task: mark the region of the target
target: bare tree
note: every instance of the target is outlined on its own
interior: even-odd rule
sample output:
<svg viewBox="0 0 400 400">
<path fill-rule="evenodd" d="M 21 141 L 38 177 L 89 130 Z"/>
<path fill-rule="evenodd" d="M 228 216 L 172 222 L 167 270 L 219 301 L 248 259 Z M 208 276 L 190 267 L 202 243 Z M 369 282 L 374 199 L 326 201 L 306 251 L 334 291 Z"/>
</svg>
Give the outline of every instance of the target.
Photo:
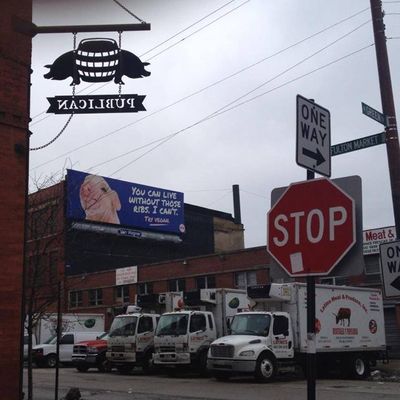
<svg viewBox="0 0 400 400">
<path fill-rule="evenodd" d="M 32 400 L 33 396 L 32 357 L 33 338 L 41 319 L 50 309 L 54 309 L 58 299 L 60 282 L 64 281 L 64 271 L 59 261 L 63 258 L 63 245 L 65 229 L 64 218 L 64 210 L 63 181 L 48 188 L 41 188 L 29 195 L 28 206 L 27 231 L 27 242 L 25 248 L 24 293 L 25 314 L 24 318 L 25 324 L 25 333 L 28 339 L 28 391 L 27 396 L 28 400 Z"/>
</svg>

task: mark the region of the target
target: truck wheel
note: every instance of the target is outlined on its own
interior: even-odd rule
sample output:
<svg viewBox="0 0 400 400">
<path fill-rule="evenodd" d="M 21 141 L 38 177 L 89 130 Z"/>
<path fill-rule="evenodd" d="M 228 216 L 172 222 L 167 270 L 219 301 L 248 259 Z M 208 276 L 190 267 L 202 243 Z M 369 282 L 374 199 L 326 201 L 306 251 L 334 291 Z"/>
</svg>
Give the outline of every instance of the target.
<svg viewBox="0 0 400 400">
<path fill-rule="evenodd" d="M 255 374 L 257 379 L 260 381 L 264 382 L 268 382 L 272 381 L 275 376 L 276 372 L 276 367 L 274 358 L 270 354 L 266 353 L 260 355 L 257 361 Z"/>
<path fill-rule="evenodd" d="M 207 351 L 203 351 L 200 355 L 199 357 L 198 364 L 200 375 L 204 377 L 208 375 L 207 364 Z"/>
<path fill-rule="evenodd" d="M 106 359 L 104 360 L 102 360 L 101 363 L 98 364 L 98 368 L 97 366 L 99 372 L 110 372 L 112 369 L 112 364 Z"/>
<path fill-rule="evenodd" d="M 153 367 L 152 353 L 147 353 L 144 358 L 143 361 L 142 365 L 142 369 L 144 373 L 149 373 L 152 371 Z"/>
<path fill-rule="evenodd" d="M 45 365 L 50 368 L 55 368 L 57 364 L 57 358 L 55 354 L 51 354 L 46 357 Z"/>
<path fill-rule="evenodd" d="M 75 368 L 80 372 L 87 372 L 89 368 L 88 366 L 80 365 Z"/>
<path fill-rule="evenodd" d="M 363 379 L 367 378 L 370 374 L 370 369 L 369 362 L 362 356 L 357 356 L 352 359 L 351 366 L 351 373 L 352 377 L 359 379 Z"/>
</svg>

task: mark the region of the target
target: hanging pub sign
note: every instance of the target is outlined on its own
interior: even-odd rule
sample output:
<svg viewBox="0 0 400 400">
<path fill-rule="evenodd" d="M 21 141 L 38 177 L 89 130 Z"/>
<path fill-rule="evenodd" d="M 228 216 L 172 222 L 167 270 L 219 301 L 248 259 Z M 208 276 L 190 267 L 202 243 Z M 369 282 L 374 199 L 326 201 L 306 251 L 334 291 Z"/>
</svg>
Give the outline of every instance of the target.
<svg viewBox="0 0 400 400">
<path fill-rule="evenodd" d="M 137 112 L 146 110 L 142 103 L 146 95 L 129 94 L 121 95 L 122 78 L 125 76 L 132 79 L 145 77 L 152 74 L 144 69 L 149 63 L 143 62 L 134 54 L 120 48 L 115 40 L 107 38 L 85 39 L 80 42 L 77 49 L 63 54 L 50 65 L 45 65 L 50 71 L 43 76 L 47 79 L 58 80 L 72 79 L 73 92 L 72 96 L 57 96 L 48 98 L 50 106 L 46 113 L 64 114 Z M 109 82 L 113 80 L 119 87 L 119 94 L 113 95 L 75 96 L 74 91 L 75 85 L 79 85 L 81 81 L 93 83 Z"/>
</svg>

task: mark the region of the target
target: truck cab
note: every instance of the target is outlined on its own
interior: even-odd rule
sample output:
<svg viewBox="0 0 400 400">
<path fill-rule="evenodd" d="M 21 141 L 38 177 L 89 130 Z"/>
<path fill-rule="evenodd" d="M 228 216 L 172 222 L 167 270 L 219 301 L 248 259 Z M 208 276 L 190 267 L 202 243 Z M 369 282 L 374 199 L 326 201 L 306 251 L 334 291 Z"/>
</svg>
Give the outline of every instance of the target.
<svg viewBox="0 0 400 400">
<path fill-rule="evenodd" d="M 276 365 L 279 359 L 293 359 L 294 355 L 294 351 L 293 334 L 290 317 L 286 312 L 242 312 L 237 314 L 233 319 L 230 329 L 230 335 L 218 339 L 211 344 L 208 356 L 208 369 L 218 378 L 223 377 L 237 373 L 246 373 L 253 374 L 261 380 L 268 381 L 274 377 L 276 370 Z"/>
<path fill-rule="evenodd" d="M 104 333 L 95 340 L 83 341 L 78 343 L 73 346 L 72 362 L 79 372 L 86 372 L 90 368 L 97 368 L 100 372 L 104 372 L 110 370 L 106 357 L 108 333 Z"/>
<path fill-rule="evenodd" d="M 161 315 L 154 340 L 154 350 L 153 361 L 155 365 L 162 366 L 195 365 L 204 370 L 206 369 L 207 353 L 210 343 L 216 339 L 217 335 L 214 317 L 211 312 L 203 311 L 193 311 L 188 310 L 168 313 Z"/>
<path fill-rule="evenodd" d="M 140 366 L 144 369 L 150 368 L 152 355 L 154 348 L 154 336 L 159 316 L 158 314 L 154 314 L 136 312 L 120 315 L 115 317 L 110 328 L 109 334 L 107 351 L 106 356 L 111 365 L 116 367 L 119 372 L 128 372 L 136 366 Z"/>
</svg>

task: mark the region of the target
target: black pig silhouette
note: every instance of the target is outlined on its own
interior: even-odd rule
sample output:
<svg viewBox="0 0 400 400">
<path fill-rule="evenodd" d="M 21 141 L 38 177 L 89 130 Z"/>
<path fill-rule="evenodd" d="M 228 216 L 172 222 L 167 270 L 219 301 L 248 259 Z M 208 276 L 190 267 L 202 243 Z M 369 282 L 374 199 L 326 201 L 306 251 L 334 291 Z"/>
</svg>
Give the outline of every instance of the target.
<svg viewBox="0 0 400 400">
<path fill-rule="evenodd" d="M 147 62 L 143 62 L 134 54 L 125 50 L 121 50 L 120 55 L 120 66 L 116 73 L 114 81 L 116 83 L 124 83 L 121 78 L 125 75 L 130 78 L 134 79 L 135 78 L 141 78 L 145 76 L 149 76 L 151 73 L 145 70 L 144 66 L 151 65 Z"/>
<path fill-rule="evenodd" d="M 143 63 L 136 55 L 126 50 L 118 49 L 116 42 L 112 39 L 85 39 L 80 42 L 77 51 L 72 51 L 65 53 L 56 59 L 52 65 L 45 65 L 51 70 L 43 76 L 47 79 L 62 80 L 72 77 L 71 85 L 78 84 L 82 81 L 89 82 L 106 82 L 114 79 L 115 84 L 124 84 L 122 78 L 124 75 L 132 79 L 145 77 L 150 75 L 151 73 L 145 70 L 145 66 L 150 65 L 147 62 Z"/>
<path fill-rule="evenodd" d="M 69 52 L 65 53 L 57 58 L 52 65 L 48 65 L 44 66 L 51 69 L 47 74 L 43 75 L 46 79 L 61 80 L 67 79 L 68 77 L 72 77 L 73 81 L 71 85 L 74 83 L 79 85 L 80 81 L 78 75 L 76 71 L 76 61 L 74 51 Z"/>
</svg>

